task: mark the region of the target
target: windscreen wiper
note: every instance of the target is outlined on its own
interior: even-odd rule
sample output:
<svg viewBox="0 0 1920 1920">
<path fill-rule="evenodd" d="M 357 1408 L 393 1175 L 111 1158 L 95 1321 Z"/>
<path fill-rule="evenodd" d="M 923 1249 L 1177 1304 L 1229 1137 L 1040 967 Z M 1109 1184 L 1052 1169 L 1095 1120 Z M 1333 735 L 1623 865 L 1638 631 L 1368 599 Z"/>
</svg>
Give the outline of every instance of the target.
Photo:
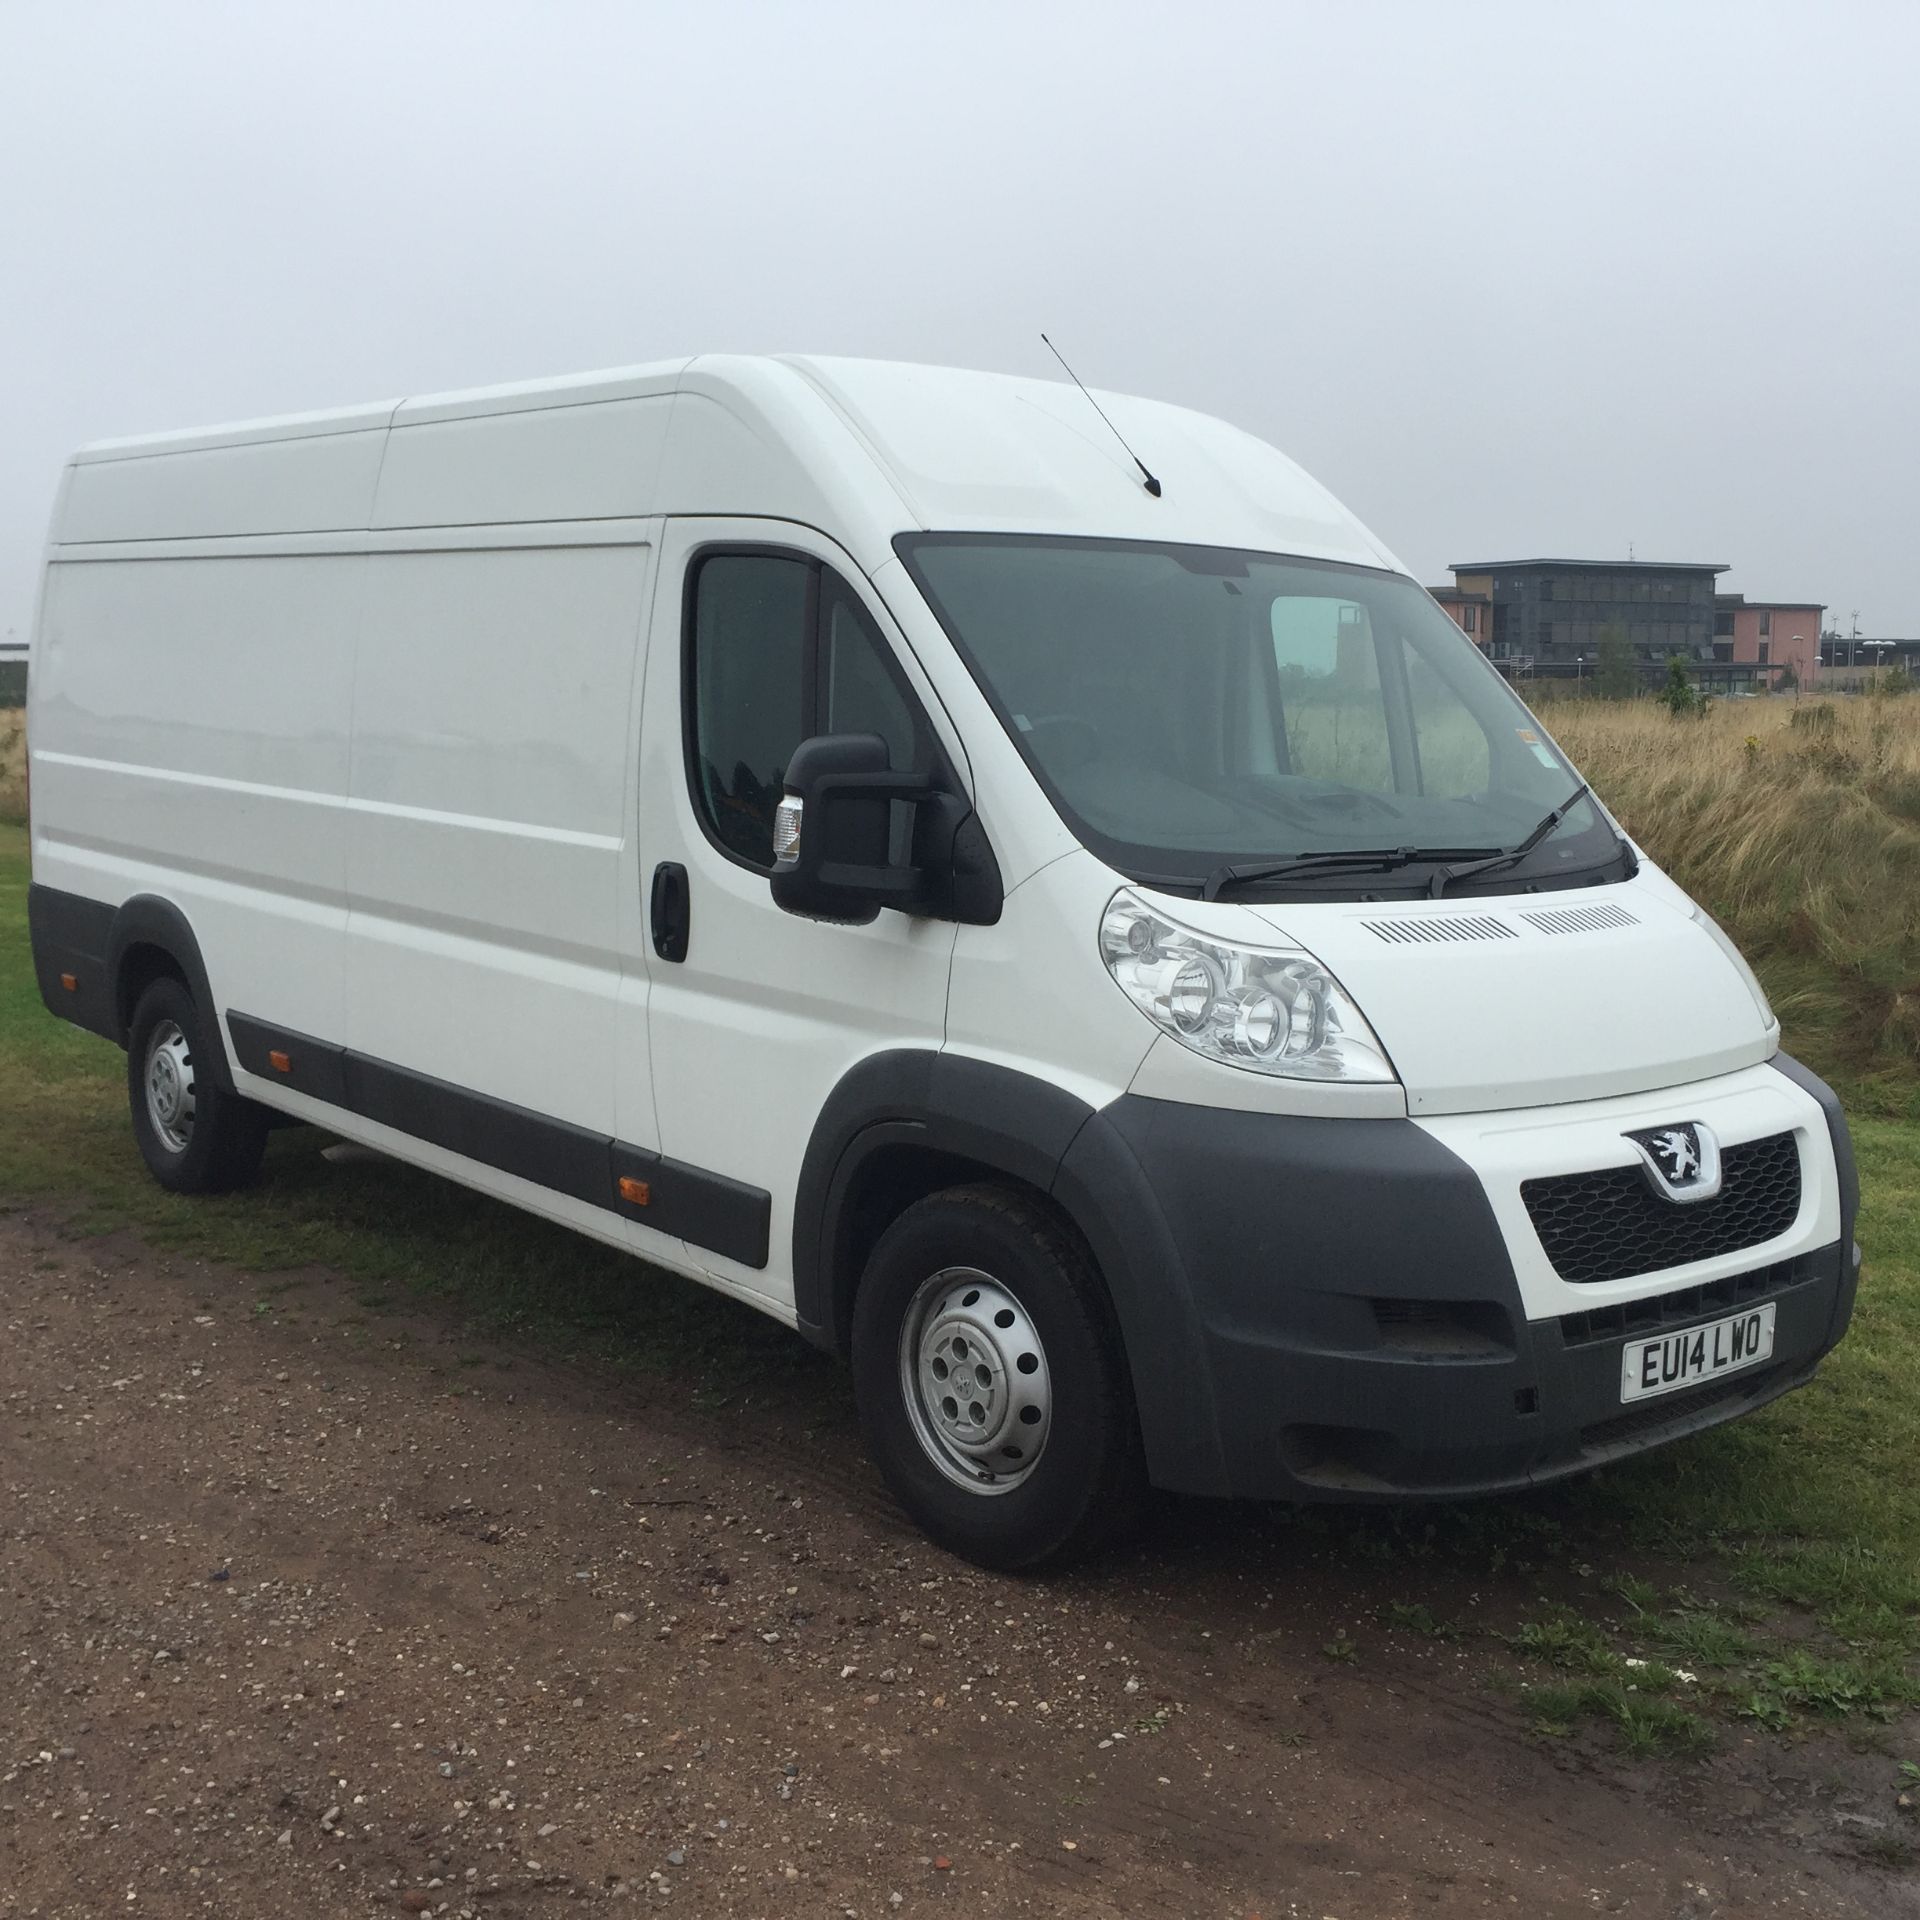
<svg viewBox="0 0 1920 1920">
<path fill-rule="evenodd" d="M 1435 873 L 1431 889 L 1432 897 L 1441 897 L 1447 886 L 1456 881 L 1499 870 L 1517 863 L 1528 855 L 1556 829 L 1579 802 L 1590 795 L 1590 786 L 1583 780 L 1566 800 L 1548 814 L 1514 848 L 1502 850 L 1468 865 L 1445 868 Z"/>
<path fill-rule="evenodd" d="M 1233 888 L 1287 878 L 1301 873 L 1347 871 L 1391 871 L 1416 863 L 1470 859 L 1485 854 L 1498 854 L 1498 849 L 1405 847 L 1396 849 L 1362 850 L 1327 849 L 1303 853 L 1281 861 L 1224 865 L 1215 869 L 1201 887 L 1201 898 L 1214 901 Z"/>
</svg>

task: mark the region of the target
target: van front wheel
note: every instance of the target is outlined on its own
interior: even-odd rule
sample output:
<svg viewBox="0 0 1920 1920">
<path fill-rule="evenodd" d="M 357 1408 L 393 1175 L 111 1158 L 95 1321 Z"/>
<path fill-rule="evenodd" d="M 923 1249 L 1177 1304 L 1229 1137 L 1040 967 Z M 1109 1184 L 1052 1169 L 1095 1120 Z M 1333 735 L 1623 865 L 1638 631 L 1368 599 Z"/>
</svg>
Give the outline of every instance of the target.
<svg viewBox="0 0 1920 1920">
<path fill-rule="evenodd" d="M 977 1185 L 945 1191 L 910 1207 L 882 1236 L 869 1261 L 854 1305 L 853 1352 L 856 1397 L 866 1441 L 887 1483 L 911 1516 L 936 1543 L 978 1564 L 1009 1572 L 1062 1565 L 1107 1543 L 1138 1509 L 1139 1446 L 1124 1362 L 1101 1284 L 1084 1250 L 1045 1209 L 1005 1189 Z"/>
<path fill-rule="evenodd" d="M 217 1042 L 186 986 L 173 978 L 155 980 L 139 997 L 128 1034 L 129 1099 L 135 1136 L 149 1170 L 161 1185 L 175 1192 L 222 1192 L 249 1183 L 257 1173 L 265 1150 L 269 1121 L 268 1111 L 236 1094 L 216 1087 L 201 1067 Z"/>
</svg>

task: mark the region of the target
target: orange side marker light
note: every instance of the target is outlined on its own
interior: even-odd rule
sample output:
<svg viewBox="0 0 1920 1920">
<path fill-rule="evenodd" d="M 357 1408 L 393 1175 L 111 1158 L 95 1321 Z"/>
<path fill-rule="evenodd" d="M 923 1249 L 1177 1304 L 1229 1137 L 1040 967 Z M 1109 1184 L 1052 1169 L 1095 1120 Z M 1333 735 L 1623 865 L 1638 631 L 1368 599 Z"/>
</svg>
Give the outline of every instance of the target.
<svg viewBox="0 0 1920 1920">
<path fill-rule="evenodd" d="M 617 1182 L 620 1199 L 630 1204 L 643 1207 L 650 1204 L 650 1183 L 630 1176 L 621 1176 Z"/>
<path fill-rule="evenodd" d="M 79 983 L 77 975 L 70 972 L 65 972 L 60 975 L 60 982 L 64 990 L 71 992 L 77 992 Z"/>
<path fill-rule="evenodd" d="M 291 1072 L 291 1059 L 287 1052 L 280 1050 L 270 1050 L 268 1057 L 271 1068 L 278 1073 L 286 1074 Z"/>
</svg>

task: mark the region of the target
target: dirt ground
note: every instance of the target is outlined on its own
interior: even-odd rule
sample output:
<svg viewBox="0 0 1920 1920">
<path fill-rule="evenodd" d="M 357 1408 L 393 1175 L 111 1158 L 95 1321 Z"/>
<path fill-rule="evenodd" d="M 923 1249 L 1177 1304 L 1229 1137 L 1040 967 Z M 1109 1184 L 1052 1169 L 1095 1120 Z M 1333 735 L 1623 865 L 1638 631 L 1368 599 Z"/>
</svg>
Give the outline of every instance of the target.
<svg viewBox="0 0 1920 1920">
<path fill-rule="evenodd" d="M 1868 1768 L 1833 1740 L 1788 1747 L 1735 1731 L 1711 1760 L 1629 1765 L 1602 1748 L 1536 1741 L 1466 1648 L 1388 1635 L 1291 1553 L 1282 1517 L 1180 1505 L 1125 1559 L 1051 1584 L 986 1576 L 928 1549 L 897 1515 L 855 1444 L 842 1381 L 828 1369 L 746 1404 L 702 1412 L 684 1385 L 567 1363 L 475 1337 L 447 1314 L 362 1314 L 346 1281 L 307 1272 L 264 1309 L 250 1278 L 16 1215 L 0 1235 L 0 1916 L 554 1914 L 659 1906 L 686 1914 L 1312 1916 L 1920 1914 L 1914 1881 L 1873 1864 L 1863 1840 L 1888 1825 L 1885 1758 Z M 1350 1621 L 1364 1660 L 1326 1655 Z"/>
</svg>

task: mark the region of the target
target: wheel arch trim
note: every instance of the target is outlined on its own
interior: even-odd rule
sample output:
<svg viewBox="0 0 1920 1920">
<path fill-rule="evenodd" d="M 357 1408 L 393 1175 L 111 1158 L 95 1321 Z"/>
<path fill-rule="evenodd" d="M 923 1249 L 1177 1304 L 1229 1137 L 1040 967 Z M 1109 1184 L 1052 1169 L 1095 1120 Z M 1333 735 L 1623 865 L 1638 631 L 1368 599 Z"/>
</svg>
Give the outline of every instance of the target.
<svg viewBox="0 0 1920 1920">
<path fill-rule="evenodd" d="M 227 1092 L 235 1091 L 225 1034 L 196 936 L 185 914 L 176 904 L 158 895 L 142 894 L 130 897 L 114 914 L 105 955 L 106 974 L 112 990 L 118 1043 L 127 1046 L 133 1008 L 125 1003 L 122 982 L 128 956 L 136 947 L 152 947 L 169 956 L 180 969 L 190 994 L 206 1019 L 216 1042 L 206 1066 L 216 1087 Z"/>
<path fill-rule="evenodd" d="M 138 948 L 150 947 L 167 958 L 216 1033 L 220 1019 L 198 940 L 184 911 L 174 902 L 149 891 L 132 895 L 119 905 L 34 881 L 28 889 L 28 922 L 33 961 L 44 1004 L 51 1013 L 126 1048 L 133 1009 L 127 989 L 127 960 Z M 220 1035 L 206 1066 L 214 1085 L 226 1092 L 234 1089 L 224 1035 Z"/>
<path fill-rule="evenodd" d="M 862 1186 L 886 1154 L 935 1165 L 950 1160 L 960 1181 L 987 1173 L 1018 1183 L 1048 1200 L 1084 1239 L 1102 1276 L 1125 1349 L 1150 1475 L 1157 1484 L 1192 1492 L 1224 1491 L 1227 1484 L 1203 1328 L 1179 1250 L 1146 1172 L 1121 1134 L 1081 1098 L 1035 1076 L 975 1057 L 925 1049 L 899 1049 L 868 1056 L 846 1074 L 823 1105 L 809 1140 L 796 1189 L 792 1247 L 797 1325 L 813 1343 L 843 1356 L 849 1351 L 856 1273 L 848 1253 L 858 1243 Z"/>
</svg>

